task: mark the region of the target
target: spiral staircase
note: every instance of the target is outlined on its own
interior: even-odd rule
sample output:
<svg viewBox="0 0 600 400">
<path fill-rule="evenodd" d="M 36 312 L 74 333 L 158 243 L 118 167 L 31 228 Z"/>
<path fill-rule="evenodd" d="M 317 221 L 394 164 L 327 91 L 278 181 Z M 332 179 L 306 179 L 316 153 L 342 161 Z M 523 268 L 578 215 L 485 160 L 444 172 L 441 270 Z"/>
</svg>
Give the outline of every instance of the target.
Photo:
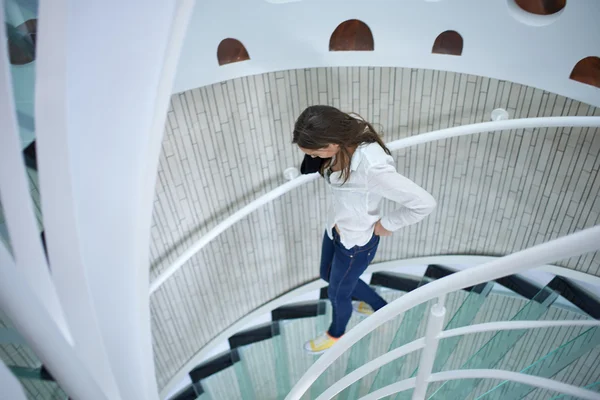
<svg viewBox="0 0 600 400">
<path fill-rule="evenodd" d="M 305 353 L 303 342 L 327 329 L 330 319 L 331 308 L 324 288 L 318 301 L 284 306 L 272 310 L 272 322 L 233 335 L 228 340 L 231 350 L 201 364 L 188 373 L 193 383 L 174 396 L 172 400 L 205 399 L 285 399 L 291 388 L 318 357 Z M 440 343 L 432 372 L 454 369 L 474 369 L 487 368 L 508 369 L 543 378 L 556 378 L 563 382 L 583 387 L 600 393 L 600 333 L 597 327 L 591 326 L 563 327 L 479 333 L 471 337 L 456 337 L 445 339 Z M 593 321 L 598 318 L 598 299 L 567 279 L 556 277 L 541 288 L 516 274 L 452 293 L 446 297 L 445 330 L 494 321 L 489 319 L 501 309 L 505 321 L 558 321 L 562 320 Z M 317 379 L 303 398 L 315 399 L 334 383 L 374 358 L 415 340 L 424 334 L 429 310 L 434 302 L 428 302 L 411 309 L 365 336 Z M 430 385 L 426 399 L 561 399 L 574 398 L 526 384 L 494 380 L 471 379 Z M 418 354 L 411 354 L 392 361 L 347 387 L 333 398 L 340 399 L 359 399 L 399 380 L 416 376 L 419 359 Z M 453 273 L 452 269 L 438 265 L 429 265 L 422 278 L 385 272 L 373 273 L 370 283 L 389 303 L 406 293 Z M 411 399 L 412 389 L 384 399 Z M 354 314 L 349 325 L 349 329 L 356 325 L 362 318 Z"/>
<path fill-rule="evenodd" d="M 600 399 L 600 196 L 600 52 L 600 4 L 595 0 L 534 0 L 369 2 L 365 1 L 253 0 L 148 2 L 105 0 L 2 0 L 4 27 L 0 36 L 0 107 L 0 400 L 365 399 L 422 400 Z M 360 114 L 380 126 L 402 172 L 436 195 L 438 214 L 383 241 L 376 261 L 363 276 L 390 304 L 367 318 L 353 316 L 346 334 L 321 357 L 304 353 L 302 344 L 327 328 L 331 313 L 325 283 L 314 278 L 326 194 L 317 174 L 297 176 L 298 155 L 285 133 L 304 106 L 325 103 Z"/>
</svg>

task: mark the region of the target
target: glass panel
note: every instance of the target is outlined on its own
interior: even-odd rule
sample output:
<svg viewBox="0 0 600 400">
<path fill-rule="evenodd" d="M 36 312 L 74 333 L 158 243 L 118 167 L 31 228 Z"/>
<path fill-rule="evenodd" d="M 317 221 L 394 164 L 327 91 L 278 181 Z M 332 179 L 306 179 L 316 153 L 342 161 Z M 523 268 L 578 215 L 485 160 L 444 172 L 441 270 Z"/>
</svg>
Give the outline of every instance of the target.
<svg viewBox="0 0 600 400">
<path fill-rule="evenodd" d="M 285 348 L 285 344 L 281 328 L 281 321 L 277 321 L 273 323 L 274 337 L 271 339 L 274 353 L 275 372 L 277 391 L 277 400 L 283 400 L 291 389 L 290 377 L 288 369 L 288 355 Z"/>
<path fill-rule="evenodd" d="M 306 341 L 315 337 L 317 331 L 320 327 L 317 323 L 317 318 L 302 318 L 290 320 L 280 322 L 282 340 L 287 358 L 287 369 L 290 383 L 295 384 L 313 363 L 316 357 L 306 353 L 303 346 Z M 303 399 L 311 398 L 310 391 L 307 391 Z"/>
<path fill-rule="evenodd" d="M 369 357 L 362 362 L 364 363 L 378 357 L 387 352 L 390 345 L 404 317 L 400 316 L 387 322 L 362 339 L 369 341 L 368 352 Z M 344 400 L 345 396 L 349 400 L 357 399 L 367 394 L 378 372 L 376 371 L 369 374 L 348 388 L 341 392 L 339 398 Z M 402 296 L 406 292 L 403 292 L 387 288 L 380 287 L 376 290 L 388 303 L 393 301 Z M 355 392 L 356 396 L 352 397 Z"/>
<path fill-rule="evenodd" d="M 475 287 L 471 290 L 457 311 L 452 316 L 450 320 L 443 329 L 448 330 L 470 325 L 485 302 L 494 285 L 493 283 L 486 283 Z M 453 337 L 439 342 L 439 344 L 433 369 L 433 372 L 440 372 L 444 366 L 460 341 L 461 337 Z M 396 400 L 410 400 L 412 396 L 412 390 L 400 393 L 396 396 Z M 418 367 L 412 373 L 411 378 L 417 375 Z"/>
<path fill-rule="evenodd" d="M 311 336 L 298 344 L 303 345 L 305 341 L 322 334 L 327 331 L 331 323 L 332 315 L 332 308 L 330 302 L 327 300 L 320 301 L 321 307 L 325 307 L 325 313 L 316 317 L 315 320 L 315 328 L 312 336 Z M 315 398 L 323 392 L 327 386 L 328 379 L 332 368 L 330 367 L 314 382 L 309 391 L 311 400 Z M 313 363 L 316 362 L 321 355 L 312 355 Z"/>
<path fill-rule="evenodd" d="M 485 302 L 494 285 L 493 283 L 487 283 L 482 286 L 478 286 L 471 290 L 468 296 L 457 312 L 452 317 L 444 329 L 449 330 L 470 325 Z M 437 372 L 441 371 L 458 344 L 460 337 L 452 337 L 440 343 L 434 364 L 433 372 Z"/>
<path fill-rule="evenodd" d="M 370 333 L 356 343 L 350 350 L 331 365 L 327 372 L 327 388 L 345 376 L 372 359 L 378 355 L 370 350 L 373 336 L 377 330 Z M 355 399 L 360 397 L 358 394 L 362 384 L 360 380 L 343 391 L 338 396 L 339 399 Z M 372 288 L 388 302 L 395 300 L 404 293 L 380 287 L 372 287 Z M 366 319 L 354 312 L 348 324 L 347 332 Z"/>
<path fill-rule="evenodd" d="M 501 331 L 497 333 L 470 358 L 466 363 L 462 365 L 461 369 L 489 369 L 494 367 L 498 363 L 523 335 L 527 334 L 527 330 L 513 330 L 511 331 Z M 531 300 L 523 307 L 511 320 L 535 320 L 540 319 L 557 298 L 557 293 L 548 288 L 544 288 Z M 469 394 L 479 383 L 481 379 L 464 379 L 445 382 L 430 398 L 430 400 L 455 399 L 460 399 L 467 398 Z"/>
<path fill-rule="evenodd" d="M 425 324 L 426 318 L 424 318 L 430 306 L 430 302 L 424 303 L 412 308 L 404 313 L 399 327 L 395 334 L 393 339 L 387 350 L 387 352 L 406 344 L 418 338 L 417 333 L 422 323 Z M 381 367 L 378 371 L 368 393 L 370 393 L 397 381 L 402 379 L 410 373 L 407 367 L 415 356 L 415 352 L 395 360 Z M 429 278 L 423 277 L 419 285 L 419 287 L 429 282 Z"/>
<path fill-rule="evenodd" d="M 493 368 L 514 371 L 534 371 L 532 366 L 560 347 L 585 333 L 589 327 L 559 327 L 528 330 L 500 361 Z M 600 376 L 600 369 L 598 374 L 591 373 L 590 365 L 600 352 L 600 347 L 591 352 L 587 352 L 572 362 L 562 364 L 561 370 L 554 374 L 551 378 L 578 386 L 583 386 L 597 380 Z M 584 314 L 578 309 L 569 305 L 560 295 L 541 319 L 548 320 L 580 320 L 591 319 L 588 315 Z M 490 380 L 483 380 L 471 394 L 474 399 L 491 391 L 504 382 L 501 381 L 495 383 Z M 536 389 L 527 398 L 538 399 L 547 399 L 556 394 L 540 389 Z M 499 391 L 487 396 L 496 396 Z M 501 390 L 507 390 L 503 384 Z M 539 371 L 532 374 L 538 375 Z"/>
<path fill-rule="evenodd" d="M 205 392 L 212 399 L 238 399 L 242 398 L 236 372 L 233 368 L 229 367 L 200 381 L 201 385 Z"/>
<path fill-rule="evenodd" d="M 55 381 L 41 380 L 39 371 L 42 363 L 34 353 L 25 343 L 16 329 L 9 320 L 7 316 L 0 311 L 0 361 L 10 368 L 19 380 L 28 398 L 44 400 L 65 400 L 67 396 Z"/>
<path fill-rule="evenodd" d="M 352 348 L 349 356 L 346 370 L 344 375 L 347 375 L 370 360 L 369 347 L 372 336 L 372 332 L 357 342 Z M 360 382 L 356 382 L 341 393 L 339 398 L 349 400 L 354 399 L 358 399 L 359 397 L 358 393 L 360 389 Z M 340 376 L 336 381 L 340 379 Z"/>
<path fill-rule="evenodd" d="M 278 336 L 271 339 L 264 340 L 239 348 L 238 349 L 243 366 L 248 375 L 248 380 L 251 384 L 252 388 L 245 388 L 241 383 L 240 386 L 242 393 L 253 390 L 255 399 L 276 399 L 278 391 L 277 383 L 280 377 L 276 371 L 276 361 L 274 339 L 282 339 Z"/>
<path fill-rule="evenodd" d="M 250 378 L 249 372 L 245 363 L 241 362 L 240 355 L 238 351 L 232 351 L 231 355 L 233 363 L 233 368 L 235 373 L 239 388 L 242 400 L 255 400 L 256 398 L 254 391 L 253 383 Z"/>
<path fill-rule="evenodd" d="M 600 381 L 598 381 L 584 387 L 587 389 L 596 392 L 600 393 Z M 579 399 L 572 396 L 566 395 L 559 395 L 554 397 L 553 397 L 549 400 L 579 400 Z"/>
<path fill-rule="evenodd" d="M 37 38 L 37 22 L 38 0 L 4 0 L 4 7 L 5 27 L 7 35 L 8 49 L 14 101 L 16 110 L 16 116 L 27 175 L 40 234 L 43 230 L 41 214 L 41 208 L 35 151 L 34 96 L 35 80 L 35 46 Z M 0 206 L 0 240 L 8 244 L 10 242 Z"/>
<path fill-rule="evenodd" d="M 520 372 L 531 375 L 548 378 L 551 378 L 559 372 L 582 356 L 600 345 L 600 329 L 596 328 L 591 328 L 557 348 L 526 368 L 521 370 Z M 536 388 L 531 387 L 531 386 L 509 381 L 505 381 L 481 396 L 478 399 L 492 400 L 513 398 L 518 399 L 523 398 Z"/>
<path fill-rule="evenodd" d="M 4 4 L 5 26 L 8 40 L 14 100 L 17 111 L 17 119 L 19 124 L 22 147 L 24 149 L 35 139 L 34 120 L 34 93 L 35 71 L 35 44 L 37 32 L 37 11 L 38 1 L 5 0 Z"/>
</svg>

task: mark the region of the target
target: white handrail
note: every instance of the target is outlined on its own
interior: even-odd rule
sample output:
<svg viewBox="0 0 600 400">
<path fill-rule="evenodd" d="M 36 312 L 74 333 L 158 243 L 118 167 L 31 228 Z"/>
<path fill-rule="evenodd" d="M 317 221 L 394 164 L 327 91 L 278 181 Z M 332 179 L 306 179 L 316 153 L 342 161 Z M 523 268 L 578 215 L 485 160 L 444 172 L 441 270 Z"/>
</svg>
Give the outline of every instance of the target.
<svg viewBox="0 0 600 400">
<path fill-rule="evenodd" d="M 529 118 L 489 122 L 466 125 L 439 130 L 412 136 L 387 143 L 388 148 L 392 151 L 433 141 L 477 133 L 482 133 L 520 129 L 559 127 L 600 127 L 600 117 L 593 117 L 576 116 L 572 117 L 553 117 Z M 150 284 L 150 295 L 155 292 L 158 288 L 195 254 L 223 232 L 254 211 L 295 188 L 318 178 L 318 173 L 308 175 L 304 175 L 282 185 L 253 201 L 224 220 L 196 242 L 177 258 L 174 263 L 161 272 L 157 278 Z"/>
<path fill-rule="evenodd" d="M 150 286 L 150 295 L 154 292 L 171 276 L 194 255 L 219 235 L 254 211 L 297 187 L 316 179 L 320 175 L 316 174 L 303 175 L 278 187 L 248 204 L 224 220 L 212 229 L 191 246 L 155 279 Z"/>
<path fill-rule="evenodd" d="M 511 330 L 552 328 L 569 326 L 592 327 L 600 327 L 600 321 L 596 320 L 553 320 L 531 321 L 526 320 L 524 321 L 502 321 L 476 324 L 444 331 L 440 332 L 438 339 L 443 339 L 453 337 L 485 332 Z M 390 351 L 378 357 L 356 369 L 333 384 L 319 396 L 316 400 L 327 400 L 332 398 L 343 390 L 372 372 L 389 363 L 396 359 L 422 348 L 425 346 L 425 338 L 422 337 Z"/>
<path fill-rule="evenodd" d="M 492 369 L 468 369 L 466 370 L 457 370 L 440 372 L 431 375 L 429 382 L 444 381 L 462 379 L 482 379 L 507 380 L 553 391 L 587 400 L 600 400 L 600 395 L 592 391 L 550 379 L 511 371 Z M 376 400 L 415 387 L 415 378 L 410 378 L 387 386 L 361 398 L 358 400 Z"/>
<path fill-rule="evenodd" d="M 374 313 L 366 320 L 360 323 L 346 334 L 330 349 L 319 358 L 306 372 L 289 393 L 285 400 L 298 400 L 324 371 L 350 347 L 367 334 L 386 322 L 413 307 L 444 294 L 497 279 L 501 277 L 514 274 L 544 264 L 550 263 L 600 249 L 600 225 L 573 234 L 550 241 L 466 270 L 458 272 L 444 278 L 432 282 L 408 293 Z"/>
<path fill-rule="evenodd" d="M 225 342 L 227 338 L 251 325 L 258 317 L 263 316 L 279 306 L 294 302 L 297 297 L 305 295 L 310 292 L 314 292 L 327 285 L 325 281 L 317 279 L 266 303 L 239 319 L 208 342 L 177 371 L 163 387 L 160 393 L 161 398 L 165 398 L 172 390 L 179 383 L 187 376 L 189 371 L 206 360 L 208 355 L 213 353 L 215 347 Z M 437 264 L 459 264 L 463 267 L 472 267 L 497 258 L 490 256 L 444 255 L 412 258 L 373 264 L 369 266 L 365 273 L 392 271 L 407 266 Z M 533 271 L 541 271 L 566 278 L 600 287 L 600 277 L 588 274 L 575 270 L 556 266 L 546 265 L 537 267 Z"/>
</svg>

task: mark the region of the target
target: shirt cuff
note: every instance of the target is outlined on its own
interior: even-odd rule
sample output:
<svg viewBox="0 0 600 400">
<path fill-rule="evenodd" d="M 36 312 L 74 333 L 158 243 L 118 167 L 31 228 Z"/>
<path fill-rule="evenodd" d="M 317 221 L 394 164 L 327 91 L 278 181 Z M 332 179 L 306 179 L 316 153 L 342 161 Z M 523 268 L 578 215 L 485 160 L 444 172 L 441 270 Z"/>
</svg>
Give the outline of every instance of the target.
<svg viewBox="0 0 600 400">
<path fill-rule="evenodd" d="M 380 222 L 382 226 L 382 227 L 391 232 L 394 232 L 401 228 L 403 226 L 398 226 L 395 224 L 393 224 L 389 217 L 385 216 L 380 219 Z"/>
</svg>

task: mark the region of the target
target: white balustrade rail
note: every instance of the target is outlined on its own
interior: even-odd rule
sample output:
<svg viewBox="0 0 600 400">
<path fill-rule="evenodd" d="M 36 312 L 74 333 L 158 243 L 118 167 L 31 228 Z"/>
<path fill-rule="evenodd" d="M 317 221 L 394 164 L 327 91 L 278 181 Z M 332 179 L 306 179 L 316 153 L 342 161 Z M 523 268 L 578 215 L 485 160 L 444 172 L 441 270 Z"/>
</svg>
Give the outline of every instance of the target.
<svg viewBox="0 0 600 400">
<path fill-rule="evenodd" d="M 597 321 L 506 321 L 470 326 L 447 331 L 442 330 L 445 310 L 443 306 L 444 297 L 448 293 L 569 257 L 600 249 L 600 225 L 481 265 L 436 281 L 409 293 L 375 313 L 368 320 L 361 323 L 348 333 L 331 349 L 322 356 L 301 378 L 287 396 L 286 400 L 298 400 L 319 376 L 352 345 L 377 327 L 413 307 L 436 297 L 440 299 L 431 316 L 426 336 L 394 350 L 362 366 L 337 382 L 321 395 L 318 400 L 327 400 L 368 373 L 393 360 L 416 350 L 426 347 L 428 351 L 423 351 L 417 377 L 402 381 L 370 394 L 363 399 L 373 399 L 383 397 L 391 390 L 390 394 L 415 387 L 412 400 L 424 398 L 429 381 L 484 377 L 493 377 L 520 382 L 586 398 L 597 398 L 595 393 L 547 379 L 507 371 L 489 370 L 475 370 L 453 371 L 431 374 L 438 341 L 442 338 L 492 330 L 529 329 L 556 326 L 598 326 Z M 544 117 L 487 122 L 444 129 L 400 139 L 387 144 L 392 151 L 434 141 L 478 133 L 505 132 L 520 129 L 531 129 L 561 127 L 600 127 L 600 117 Z M 150 284 L 150 296 L 194 255 L 222 233 L 254 211 L 290 191 L 318 178 L 317 173 L 302 176 L 284 184 L 246 205 L 213 228 L 183 253 Z"/>
<path fill-rule="evenodd" d="M 554 262 L 600 249 L 600 225 L 573 234 L 550 241 L 463 271 L 457 272 L 449 276 L 432 282 L 408 293 L 379 310 L 348 332 L 313 364 L 291 390 L 285 400 L 299 400 L 317 378 L 346 351 L 363 337 L 383 324 L 417 305 L 452 292 L 527 270 L 537 266 Z M 560 386 L 558 382 L 547 379 L 505 371 L 491 370 L 499 373 L 497 375 L 483 376 L 488 373 L 480 370 L 467 370 L 440 373 L 427 376 L 420 382 L 421 386 L 415 389 L 415 393 L 423 393 L 423 387 L 429 382 L 437 380 L 490 377 L 517 381 L 569 394 L 572 387 Z M 444 337 L 440 331 L 435 337 L 429 335 L 409 344 L 410 348 L 404 346 L 393 351 L 394 355 L 387 354 L 381 365 L 430 344 L 432 339 L 437 340 Z M 416 386 L 417 378 L 411 379 L 395 384 L 394 391 L 405 390 Z M 516 325 L 506 322 L 497 322 L 493 325 L 486 324 L 487 330 L 496 329 L 514 329 Z M 473 327 L 458 328 L 459 334 L 465 334 L 477 328 Z M 597 394 L 591 393 L 596 397 L 590 397 L 589 393 L 581 398 L 598 399 Z M 534 321 L 521 321 L 521 323 L 531 323 Z M 423 397 L 413 397 L 413 399 L 420 399 Z M 380 397 L 366 397 L 375 399 Z M 585 389 L 574 388 L 580 391 Z M 551 321 L 557 323 L 564 321 Z"/>
<path fill-rule="evenodd" d="M 434 141 L 478 133 L 503 132 L 519 129 L 528 129 L 562 127 L 600 127 L 600 117 L 573 116 L 575 117 L 552 117 L 530 118 L 487 122 L 448 128 L 412 136 L 394 141 L 387 144 L 388 148 L 393 151 Z M 318 178 L 317 173 L 302 176 L 282 185 L 253 201 L 236 212 L 213 228 L 178 257 L 174 263 L 161 272 L 157 278 L 150 284 L 150 296 L 193 256 L 223 232 L 254 211 L 290 191 Z"/>
<path fill-rule="evenodd" d="M 600 321 L 596 320 L 543 320 L 541 321 L 505 321 L 485 323 L 473 325 L 447 330 L 440 330 L 437 334 L 437 340 L 453 337 L 485 332 L 493 332 L 509 330 L 537 329 L 563 327 L 600 327 Z M 328 400 L 343 390 L 372 372 L 389 363 L 397 359 L 427 346 L 426 342 L 426 338 L 420 338 L 408 343 L 378 357 L 356 369 L 333 384 L 319 396 L 316 400 Z"/>
<path fill-rule="evenodd" d="M 429 382 L 454 380 L 459 379 L 498 379 L 511 381 L 554 391 L 580 399 L 591 400 L 599 400 L 598 393 L 554 380 L 521 373 L 503 370 L 489 369 L 473 369 L 469 370 L 457 370 L 440 372 L 430 375 Z M 410 378 L 385 387 L 361 398 L 358 400 L 374 400 L 415 387 L 416 378 Z"/>
</svg>

